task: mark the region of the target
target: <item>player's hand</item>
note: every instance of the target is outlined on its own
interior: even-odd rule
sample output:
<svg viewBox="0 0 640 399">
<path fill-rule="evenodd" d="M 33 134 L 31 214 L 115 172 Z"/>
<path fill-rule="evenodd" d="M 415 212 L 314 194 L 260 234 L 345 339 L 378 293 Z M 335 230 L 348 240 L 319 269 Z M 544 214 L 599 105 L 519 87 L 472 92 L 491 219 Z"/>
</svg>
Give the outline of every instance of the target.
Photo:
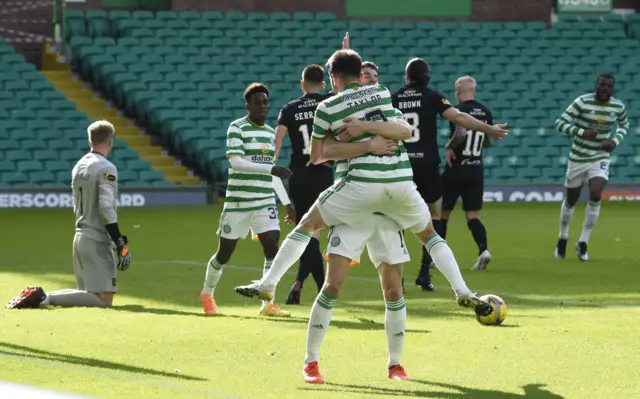
<svg viewBox="0 0 640 399">
<path fill-rule="evenodd" d="M 344 39 L 343 37 L 342 45 L 342 49 L 345 50 L 350 49 L 350 41 L 349 32 L 346 32 Z"/>
<path fill-rule="evenodd" d="M 129 250 L 127 246 L 128 240 L 126 236 L 121 236 L 123 237 L 118 238 L 115 243 L 116 247 L 116 251 L 118 259 L 117 260 L 117 269 L 123 271 L 127 270 L 129 268 L 131 259 Z"/>
<path fill-rule="evenodd" d="M 281 167 L 276 165 L 275 167 L 274 165 L 271 171 L 271 175 L 284 179 L 288 178 L 292 176 L 292 172 L 287 168 Z"/>
<path fill-rule="evenodd" d="M 291 224 L 295 223 L 296 219 L 296 213 L 294 208 L 292 204 L 287 204 L 286 207 L 287 214 L 284 219 L 287 224 Z"/>
<path fill-rule="evenodd" d="M 451 167 L 452 167 L 452 161 L 456 159 L 453 149 L 447 148 L 446 151 L 446 161 L 448 166 Z"/>
<path fill-rule="evenodd" d="M 339 130 L 338 128 L 337 134 L 342 142 L 348 142 L 352 139 L 360 136 L 365 133 L 364 128 L 365 125 L 359 120 L 356 118 L 350 117 L 343 120 L 344 124 Z"/>
<path fill-rule="evenodd" d="M 500 140 L 504 139 L 507 135 L 508 135 L 509 131 L 504 129 L 507 127 L 507 124 L 498 124 L 491 126 L 491 129 L 487 132 L 486 133 L 493 138 Z"/>
<path fill-rule="evenodd" d="M 377 135 L 367 142 L 369 145 L 369 152 L 378 155 L 393 155 L 397 152 L 399 147 L 397 141 L 388 139 Z"/>
<path fill-rule="evenodd" d="M 580 137 L 586 140 L 593 141 L 597 138 L 598 132 L 597 130 L 593 129 L 588 129 L 584 131 L 584 132 Z"/>
<path fill-rule="evenodd" d="M 616 142 L 614 140 L 610 139 L 606 139 L 601 142 L 602 149 L 607 152 L 610 153 L 614 151 L 617 146 Z"/>
</svg>

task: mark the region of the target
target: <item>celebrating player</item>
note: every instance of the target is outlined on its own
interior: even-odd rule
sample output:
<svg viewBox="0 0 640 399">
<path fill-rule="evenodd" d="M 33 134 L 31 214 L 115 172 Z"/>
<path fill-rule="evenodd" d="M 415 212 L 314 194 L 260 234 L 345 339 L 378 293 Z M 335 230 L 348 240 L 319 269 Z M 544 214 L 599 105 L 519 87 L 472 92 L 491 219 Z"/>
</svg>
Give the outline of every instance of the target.
<svg viewBox="0 0 640 399">
<path fill-rule="evenodd" d="M 308 326 L 305 363 L 303 374 L 305 381 L 309 383 L 323 383 L 324 379 L 319 370 L 319 350 L 330 323 L 333 309 L 349 272 L 351 260 L 359 261 L 366 244 L 371 261 L 378 270 L 386 306 L 385 319 L 385 327 L 388 349 L 388 378 L 396 380 L 407 380 L 411 379 L 400 364 L 400 358 L 403 350 L 406 321 L 406 311 L 401 284 L 403 263 L 410 260 L 404 241 L 403 231 L 392 219 L 381 215 L 374 215 L 361 221 L 357 227 L 342 225 L 332 227 L 329 232 L 327 248 L 328 255 L 327 280 L 318 298 L 312 307 Z"/>
<path fill-rule="evenodd" d="M 450 102 L 440 93 L 428 87 L 430 79 L 430 68 L 425 60 L 418 58 L 413 58 L 407 63 L 405 75 L 406 86 L 393 94 L 393 107 L 400 109 L 412 128 L 412 137 L 404 142 L 406 146 L 414 173 L 414 181 L 420 194 L 429 207 L 432 217 L 434 228 L 439 235 L 443 235 L 443 226 L 441 222 L 441 216 L 442 192 L 440 170 L 440 159 L 437 140 L 437 114 L 455 124 L 476 132 L 482 132 L 492 136 L 501 135 L 504 125 L 491 126 L 480 121 L 468 114 L 451 107 Z M 424 290 L 433 291 L 429 270 L 433 258 L 424 247 L 420 271 L 415 283 Z"/>
<path fill-rule="evenodd" d="M 458 198 L 462 197 L 462 205 L 466 215 L 467 225 L 478 247 L 479 256 L 472 270 L 485 270 L 491 260 L 491 256 L 488 250 L 486 229 L 479 218 L 479 212 L 482 207 L 484 191 L 484 173 L 482 163 L 482 151 L 484 146 L 490 145 L 490 139 L 482 132 L 458 128 L 450 122 L 450 139 L 446 151 L 446 165 L 442 176 L 443 192 L 441 227 L 443 240 L 446 236 L 448 220 Z M 458 110 L 468 114 L 489 125 L 493 125 L 493 118 L 489 109 L 475 100 L 476 90 L 476 80 L 469 76 L 463 76 L 456 80 L 455 85 Z"/>
<path fill-rule="evenodd" d="M 360 83 L 364 85 L 372 85 L 377 84 L 379 79 L 378 72 L 378 68 L 376 64 L 370 61 L 363 62 L 361 71 L 362 73 L 362 77 Z"/>
<path fill-rule="evenodd" d="M 280 111 L 276 128 L 275 155 L 277 160 L 281 150 L 284 137 L 288 132 L 292 145 L 292 150 L 290 167 L 293 174 L 289 182 L 289 190 L 297 216 L 296 223 L 300 222 L 301 217 L 309 210 L 321 192 L 333 185 L 333 169 L 330 164 L 314 165 L 310 163 L 310 145 L 314 114 L 319 103 L 331 95 L 319 93 L 327 87 L 324 81 L 324 69 L 319 65 L 309 65 L 303 71 L 300 86 L 304 96 L 295 99 L 286 104 Z M 299 304 L 302 287 L 306 278 L 312 274 L 319 291 L 324 283 L 324 267 L 318 234 L 311 239 L 301 258 L 298 273 L 287 299 L 286 304 Z"/>
<path fill-rule="evenodd" d="M 70 307 L 76 306 L 89 307 L 107 307 L 112 306 L 114 295 L 117 289 L 116 276 L 116 268 L 123 271 L 129 269 L 130 257 L 126 236 L 121 235 L 118 225 L 116 200 L 117 196 L 117 169 L 107 158 L 113 146 L 115 133 L 114 126 L 107 121 L 97 121 L 88 126 L 88 139 L 91 151 L 78 161 L 72 171 L 72 186 L 76 227 L 76 232 L 73 243 L 74 270 L 78 289 L 67 289 L 46 294 L 41 287 L 27 287 L 19 296 L 14 298 L 7 304 L 7 308 L 35 308 L 50 305 Z M 116 247 L 117 261 L 114 252 L 114 242 Z"/>
<path fill-rule="evenodd" d="M 332 86 L 337 95 L 324 101 L 319 105 L 315 115 L 311 159 L 316 164 L 326 162 L 328 158 L 322 145 L 329 132 L 342 141 L 354 141 L 344 144 L 332 158 L 347 160 L 348 175 L 325 191 L 292 233 L 288 235 L 277 255 L 272 267 L 263 279 L 246 286 L 236 287 L 236 291 L 244 296 L 272 299 L 276 285 L 286 271 L 300 256 L 310 239 L 311 235 L 327 226 L 348 225 L 353 226 L 377 212 L 386 214 L 399 225 L 401 230 L 410 228 L 435 259 L 436 265 L 452 284 L 460 305 L 473 308 L 478 314 L 489 314 L 491 306 L 477 298 L 466 286 L 449 246 L 434 232 L 427 206 L 416 190 L 413 181 L 413 175 L 406 151 L 401 144 L 393 155 L 378 156 L 365 153 L 362 149 L 373 136 L 378 135 L 394 140 L 404 140 L 410 137 L 411 129 L 398 110 L 393 108 L 389 91 L 384 86 L 363 86 L 358 83 L 361 73 L 361 57 L 353 50 L 339 50 L 333 54 L 328 63 Z M 472 118 L 476 125 L 498 138 L 502 138 L 508 133 L 499 126 L 490 127 Z"/>
<path fill-rule="evenodd" d="M 582 233 L 576 245 L 577 256 L 582 261 L 588 261 L 587 247 L 589 239 L 599 216 L 602 192 L 608 180 L 610 159 L 610 154 L 626 136 L 629 125 L 625 104 L 613 96 L 615 79 L 611 74 L 601 74 L 597 80 L 594 93 L 585 94 L 577 98 L 556 121 L 555 126 L 560 132 L 571 137 L 573 142 L 567 168 L 565 184 L 566 195 L 561 207 L 559 239 L 555 250 L 555 259 L 565 259 L 570 223 L 576 204 L 579 200 L 583 183 L 589 183 L 589 201 L 586 208 Z M 614 123 L 618 124 L 615 136 L 611 138 Z"/>
<path fill-rule="evenodd" d="M 229 176 L 224 205 L 217 233 L 220 237 L 217 251 L 208 262 L 204 284 L 200 298 L 205 314 L 216 314 L 216 303 L 213 296 L 224 267 L 229 261 L 234 251 L 239 238 L 245 238 L 251 229 L 257 234 L 264 251 L 264 274 L 268 271 L 278 250 L 280 228 L 274 190 L 288 210 L 287 220 L 295 220 L 295 214 L 280 178 L 287 178 L 292 175 L 288 169 L 273 165 L 275 150 L 275 131 L 265 123 L 269 104 L 269 91 L 263 84 L 253 83 L 244 92 L 245 106 L 249 115 L 232 122 L 227 130 L 227 149 L 226 153 L 230 163 Z M 290 315 L 269 301 L 264 301 L 260 311 L 260 315 L 280 317 Z"/>
</svg>

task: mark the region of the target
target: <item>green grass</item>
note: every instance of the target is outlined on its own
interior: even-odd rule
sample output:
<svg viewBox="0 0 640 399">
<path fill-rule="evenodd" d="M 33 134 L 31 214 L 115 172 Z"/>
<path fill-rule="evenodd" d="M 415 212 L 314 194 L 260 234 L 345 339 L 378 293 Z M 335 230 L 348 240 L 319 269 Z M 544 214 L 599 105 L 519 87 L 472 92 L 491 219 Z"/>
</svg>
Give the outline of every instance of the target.
<svg viewBox="0 0 640 399">
<path fill-rule="evenodd" d="M 640 213 L 634 203 L 605 203 L 591 242 L 589 263 L 579 263 L 572 251 L 563 263 L 552 259 L 558 226 L 559 204 L 489 204 L 484 214 L 494 261 L 486 273 L 470 272 L 477 251 L 459 211 L 449 225 L 449 240 L 469 286 L 481 293 L 496 293 L 506 299 L 510 312 L 504 327 L 483 327 L 465 310 L 457 307 L 443 277 L 435 271 L 436 293 L 423 293 L 411 284 L 417 272 L 420 252 L 416 240 L 408 239 L 414 262 L 406 267 L 408 323 L 403 364 L 415 380 L 411 382 L 393 382 L 386 379 L 386 343 L 383 326 L 384 307 L 376 274 L 368 259 L 352 270 L 322 348 L 321 367 L 327 383 L 323 386 L 304 385 L 301 376 L 308 312 L 315 295 L 314 283 L 308 280 L 301 307 L 289 307 L 294 316 L 288 320 L 265 320 L 257 317 L 258 303 L 236 295 L 232 287 L 261 276 L 262 254 L 258 243 L 247 240 L 241 242 L 218 287 L 217 300 L 224 316 L 211 318 L 201 314 L 198 298 L 204 276 L 204 264 L 216 248 L 219 207 L 120 209 L 121 228 L 130 238 L 132 269 L 118 275 L 120 292 L 114 309 L 65 309 L 0 311 L 0 379 L 104 398 L 351 398 L 416 397 L 439 398 L 637 398 L 640 383 L 637 377 L 640 307 L 637 227 L 640 223 Z M 2 256 L 0 263 L 0 296 L 6 301 L 27 285 L 41 285 L 48 291 L 74 287 L 71 259 L 73 216 L 70 210 L 33 209 L 0 211 Z M 571 247 L 579 234 L 584 214 L 581 206 L 573 219 Z M 277 299 L 282 302 L 294 277 L 287 274 L 281 284 Z"/>
</svg>

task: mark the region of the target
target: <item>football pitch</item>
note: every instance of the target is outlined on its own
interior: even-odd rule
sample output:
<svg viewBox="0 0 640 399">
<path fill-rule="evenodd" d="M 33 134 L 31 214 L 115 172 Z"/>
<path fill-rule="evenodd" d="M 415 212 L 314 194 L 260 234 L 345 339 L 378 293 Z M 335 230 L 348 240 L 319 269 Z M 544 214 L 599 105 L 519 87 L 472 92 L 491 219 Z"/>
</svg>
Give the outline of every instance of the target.
<svg viewBox="0 0 640 399">
<path fill-rule="evenodd" d="M 317 292 L 312 279 L 307 280 L 300 306 L 284 307 L 294 315 L 288 319 L 257 318 L 259 303 L 239 296 L 232 289 L 261 276 L 263 259 L 260 244 L 250 240 L 241 241 L 217 288 L 216 297 L 222 316 L 204 317 L 198 300 L 207 261 L 216 248 L 220 206 L 181 208 L 121 208 L 120 228 L 129 238 L 133 266 L 118 275 L 119 294 L 112 309 L 0 310 L 0 379 L 101 398 L 384 398 L 401 397 L 502 399 L 519 398 L 640 398 L 638 343 L 640 339 L 640 267 L 637 228 L 640 218 L 637 204 L 605 202 L 589 245 L 590 262 L 580 263 L 572 250 L 583 223 L 584 203 L 574 214 L 567 260 L 553 260 L 560 204 L 536 203 L 488 204 L 483 214 L 494 261 L 484 273 L 469 271 L 478 253 L 459 209 L 449 223 L 448 238 L 469 286 L 480 293 L 500 294 L 510 308 L 503 327 L 482 327 L 467 310 L 458 308 L 443 275 L 434 270 L 435 293 L 424 293 L 413 285 L 421 253 L 416 239 L 406 237 L 414 261 L 405 267 L 408 320 L 403 365 L 414 381 L 388 381 L 386 374 L 386 340 L 384 330 L 384 305 L 376 272 L 365 254 L 362 265 L 352 268 L 321 351 L 321 370 L 327 382 L 320 386 L 304 384 L 301 374 L 309 309 Z M 27 285 L 41 285 L 48 291 L 76 287 L 72 269 L 71 246 L 74 229 L 71 209 L 0 210 L 2 254 L 0 258 L 0 299 L 5 303 Z M 284 276 L 276 299 L 283 304 L 297 266 Z"/>
</svg>

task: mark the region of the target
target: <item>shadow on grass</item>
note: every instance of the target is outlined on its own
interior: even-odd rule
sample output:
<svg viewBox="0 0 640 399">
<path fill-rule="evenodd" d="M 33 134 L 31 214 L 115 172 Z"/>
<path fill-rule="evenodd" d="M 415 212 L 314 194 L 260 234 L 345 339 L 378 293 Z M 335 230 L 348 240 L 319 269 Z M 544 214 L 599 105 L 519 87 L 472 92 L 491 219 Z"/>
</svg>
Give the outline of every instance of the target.
<svg viewBox="0 0 640 399">
<path fill-rule="evenodd" d="M 28 347 L 4 342 L 0 342 L 0 354 L 11 356 L 36 359 L 61 363 L 107 369 L 118 371 L 144 374 L 161 377 L 165 377 L 195 381 L 208 381 L 203 378 L 186 375 L 160 371 L 144 368 L 108 361 L 63 354 Z"/>
<path fill-rule="evenodd" d="M 432 398 L 455 399 L 519 399 L 523 398 L 538 399 L 563 399 L 564 397 L 553 393 L 545 389 L 543 384 L 529 384 L 521 387 L 525 394 L 517 394 L 493 390 L 488 390 L 473 388 L 469 388 L 457 385 L 440 383 L 414 379 L 412 382 L 406 382 L 406 384 L 412 384 L 417 383 L 422 385 L 429 386 L 428 390 L 413 390 L 394 388 L 377 387 L 362 385 L 343 384 L 325 383 L 323 387 L 314 388 L 308 387 L 300 388 L 300 390 L 309 391 L 330 391 L 348 393 L 352 393 L 364 397 L 369 397 L 377 395 Z M 459 392 L 443 392 L 437 388 L 457 391 Z"/>
<path fill-rule="evenodd" d="M 161 308 L 151 308 L 140 305 L 125 305 L 109 308 L 112 310 L 139 313 L 146 313 L 160 315 L 170 315 L 213 318 L 211 319 L 222 318 L 257 320 L 272 322 L 283 323 L 308 324 L 308 318 L 291 317 L 281 318 L 276 318 L 253 316 L 248 316 L 228 314 L 206 315 L 200 312 L 193 312 Z M 358 321 L 332 320 L 330 326 L 342 329 L 365 330 L 384 330 L 384 324 L 369 319 L 358 317 L 353 317 Z M 406 333 L 419 333 L 423 334 L 430 333 L 428 330 L 414 329 L 407 329 Z"/>
</svg>

